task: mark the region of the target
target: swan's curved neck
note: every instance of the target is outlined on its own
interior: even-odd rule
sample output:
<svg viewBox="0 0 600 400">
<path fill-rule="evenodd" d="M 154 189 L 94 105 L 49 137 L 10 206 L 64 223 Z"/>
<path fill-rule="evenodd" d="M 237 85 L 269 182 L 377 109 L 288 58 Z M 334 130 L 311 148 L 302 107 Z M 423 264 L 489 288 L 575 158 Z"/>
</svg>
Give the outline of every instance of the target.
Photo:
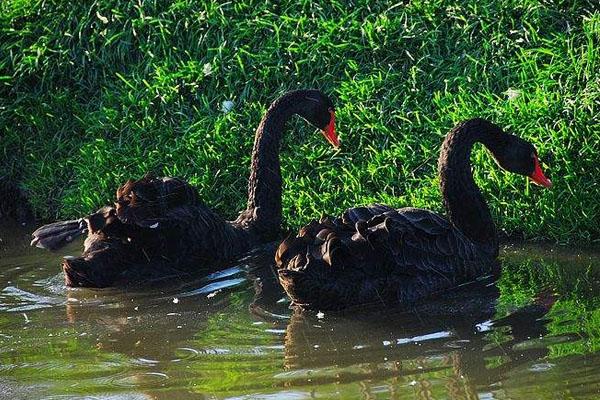
<svg viewBox="0 0 600 400">
<path fill-rule="evenodd" d="M 282 182 L 279 156 L 281 140 L 284 132 L 285 124 L 294 114 L 301 112 L 305 97 L 301 91 L 296 91 L 281 97 L 271 105 L 257 128 L 251 162 L 251 171 L 249 179 L 247 209 L 241 213 L 236 222 L 247 228 L 265 240 L 273 240 L 279 232 L 282 219 L 282 207 L 281 203 L 282 189 Z"/>
<path fill-rule="evenodd" d="M 447 136 L 442 146 L 438 165 L 441 190 L 445 207 L 453 224 L 470 239 L 496 255 L 498 251 L 498 242 L 496 230 L 490 211 L 478 187 L 474 181 L 471 169 L 470 156 L 473 145 L 478 142 L 483 144 L 493 153 L 499 148 L 499 144 L 504 134 L 499 127 L 485 120 L 479 119 L 474 119 L 462 123 L 455 127 Z"/>
</svg>

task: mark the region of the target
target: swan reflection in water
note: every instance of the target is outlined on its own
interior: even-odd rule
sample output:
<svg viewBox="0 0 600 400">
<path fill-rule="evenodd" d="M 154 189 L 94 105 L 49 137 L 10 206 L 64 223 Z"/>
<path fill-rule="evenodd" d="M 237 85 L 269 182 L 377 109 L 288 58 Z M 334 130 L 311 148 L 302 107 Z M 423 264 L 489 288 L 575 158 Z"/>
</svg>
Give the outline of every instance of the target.
<svg viewBox="0 0 600 400">
<path fill-rule="evenodd" d="M 445 379 L 447 391 L 451 398 L 477 398 L 476 386 L 486 386 L 503 380 L 505 375 L 520 365 L 542 358 L 548 354 L 546 346 L 523 346 L 523 344 L 542 337 L 547 333 L 544 316 L 553 305 L 552 295 L 543 294 L 531 305 L 517 310 L 503 318 L 495 319 L 499 289 L 493 284 L 486 281 L 470 284 L 456 292 L 450 292 L 438 299 L 431 299 L 411 309 L 390 311 L 356 310 L 335 316 L 327 315 L 323 318 L 298 308 L 294 310 L 285 333 L 285 368 L 289 371 L 312 371 L 306 374 L 290 373 L 287 385 L 293 385 L 307 379 L 318 384 L 368 380 L 385 377 L 391 378 L 390 393 L 394 392 L 394 384 L 409 384 L 424 398 L 431 394 L 431 379 Z M 490 335 L 493 331 L 504 333 L 498 342 Z"/>
<path fill-rule="evenodd" d="M 246 392 L 256 385 L 249 376 L 242 385 L 236 381 L 226 382 L 238 373 L 255 373 L 264 390 L 278 393 L 291 390 L 325 390 L 329 386 L 358 385 L 366 398 L 382 384 L 395 398 L 403 398 L 406 389 L 420 398 L 433 398 L 433 392 L 442 390 L 451 398 L 477 398 L 477 388 L 500 382 L 521 365 L 534 362 L 546 356 L 549 349 L 536 341 L 547 334 L 545 316 L 553 304 L 554 298 L 543 291 L 532 304 L 497 319 L 497 306 L 500 293 L 492 277 L 467 285 L 404 309 L 357 308 L 341 312 L 324 314 L 297 308 L 291 309 L 277 281 L 270 257 L 272 252 L 267 251 L 245 259 L 237 265 L 196 283 L 150 291 L 128 292 L 136 301 L 124 301 L 120 291 L 118 304 L 103 303 L 98 309 L 67 304 L 68 319 L 75 324 L 89 324 L 96 332 L 96 346 L 104 352 L 121 353 L 145 366 L 127 378 L 149 398 L 203 398 L 216 383 L 208 378 L 219 367 L 219 383 Z M 253 292 L 254 298 L 246 296 L 242 302 L 233 306 L 232 297 Z M 168 377 L 169 391 L 163 393 L 159 377 Z M 224 320 L 217 326 L 211 326 L 216 315 Z M 272 348 L 271 358 L 260 352 Z M 74 296 L 81 296 L 82 290 L 73 290 Z M 269 346 L 261 347 L 257 342 L 269 342 Z M 245 360 L 250 353 L 257 359 Z M 255 372 L 246 370 L 257 364 Z M 239 351 L 247 342 L 248 350 Z M 177 312 L 172 312 L 175 298 Z M 279 337 L 267 333 L 280 332 Z"/>
<path fill-rule="evenodd" d="M 548 332 L 546 315 L 554 305 L 555 298 L 551 291 L 541 291 L 531 304 L 514 310 L 507 314 L 497 310 L 500 294 L 495 277 L 489 276 L 407 307 L 392 309 L 383 309 L 375 305 L 326 314 L 294 307 L 284 334 L 284 372 L 278 375 L 284 387 L 360 382 L 367 399 L 370 383 L 390 379 L 389 393 L 395 393 L 394 384 L 404 384 L 413 388 L 421 398 L 430 398 L 433 380 L 444 379 L 447 393 L 451 398 L 478 399 L 476 387 L 487 386 L 500 382 L 521 365 L 534 362 L 548 355 L 547 344 L 539 342 Z M 269 307 L 261 296 L 265 293 L 269 294 L 268 302 L 272 303 L 279 291 L 271 279 L 262 276 L 262 287 L 251 308 L 257 315 L 280 315 L 283 311 L 280 306 L 271 312 L 264 310 Z"/>
</svg>

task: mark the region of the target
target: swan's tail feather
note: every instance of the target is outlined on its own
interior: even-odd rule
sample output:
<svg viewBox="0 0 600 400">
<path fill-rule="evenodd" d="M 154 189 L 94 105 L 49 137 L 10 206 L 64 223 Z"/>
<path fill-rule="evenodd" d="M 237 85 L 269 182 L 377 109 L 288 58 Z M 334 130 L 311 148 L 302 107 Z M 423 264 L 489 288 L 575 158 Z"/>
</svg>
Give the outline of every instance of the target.
<svg viewBox="0 0 600 400">
<path fill-rule="evenodd" d="M 42 226 L 32 233 L 32 238 L 31 245 L 34 246 L 50 250 L 58 250 L 74 240 L 76 238 L 87 233 L 87 223 L 82 219 L 77 220 L 63 221 L 57 222 Z"/>
</svg>

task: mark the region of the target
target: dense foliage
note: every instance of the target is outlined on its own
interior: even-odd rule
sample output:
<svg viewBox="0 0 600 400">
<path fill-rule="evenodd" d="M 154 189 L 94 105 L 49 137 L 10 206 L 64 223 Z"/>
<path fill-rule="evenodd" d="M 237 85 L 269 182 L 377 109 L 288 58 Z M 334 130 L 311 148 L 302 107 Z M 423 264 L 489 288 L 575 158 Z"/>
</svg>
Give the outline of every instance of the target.
<svg viewBox="0 0 600 400">
<path fill-rule="evenodd" d="M 43 218 L 68 217 L 87 212 L 109 201 L 118 185 L 128 177 L 140 177 L 146 172 L 184 177 L 198 187 L 207 202 L 232 218 L 245 204 L 247 174 L 254 130 L 269 102 L 288 89 L 314 87 L 325 89 L 335 99 L 342 150 L 336 153 L 302 121 L 292 124 L 283 148 L 283 167 L 286 184 L 284 204 L 288 225 L 296 226 L 323 213 L 338 213 L 350 206 L 372 202 L 442 209 L 435 170 L 438 149 L 445 133 L 459 120 L 476 116 L 486 117 L 536 144 L 555 186 L 551 191 L 535 188 L 523 178 L 502 173 L 482 149 L 473 155 L 477 179 L 502 227 L 510 234 L 569 242 L 600 239 L 600 119 L 600 7 L 595 0 L 525 0 L 497 1 L 417 0 L 405 2 L 331 1 L 320 5 L 312 1 L 119 1 L 3 0 L 0 9 L 0 177 L 7 177 L 27 192 L 37 213 Z M 236 104 L 231 112 L 223 113 L 221 103 L 232 99 Z"/>
</svg>

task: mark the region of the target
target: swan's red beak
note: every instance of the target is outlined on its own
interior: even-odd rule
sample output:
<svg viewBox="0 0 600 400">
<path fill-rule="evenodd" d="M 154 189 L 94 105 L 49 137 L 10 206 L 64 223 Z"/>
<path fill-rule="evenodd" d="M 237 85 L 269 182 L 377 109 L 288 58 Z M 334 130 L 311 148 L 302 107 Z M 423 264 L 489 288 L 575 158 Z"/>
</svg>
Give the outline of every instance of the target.
<svg viewBox="0 0 600 400">
<path fill-rule="evenodd" d="M 339 148 L 340 147 L 340 143 L 338 138 L 335 132 L 335 113 L 333 110 L 329 110 L 330 116 L 331 116 L 329 124 L 322 130 L 322 132 L 327 141 L 332 144 L 335 148 Z"/>
<path fill-rule="evenodd" d="M 534 166 L 534 171 L 529 177 L 533 182 L 537 184 L 545 187 L 548 188 L 552 187 L 552 183 L 551 180 L 546 177 L 542 171 L 537 157 L 536 155 L 534 158 L 535 168 Z"/>
</svg>

